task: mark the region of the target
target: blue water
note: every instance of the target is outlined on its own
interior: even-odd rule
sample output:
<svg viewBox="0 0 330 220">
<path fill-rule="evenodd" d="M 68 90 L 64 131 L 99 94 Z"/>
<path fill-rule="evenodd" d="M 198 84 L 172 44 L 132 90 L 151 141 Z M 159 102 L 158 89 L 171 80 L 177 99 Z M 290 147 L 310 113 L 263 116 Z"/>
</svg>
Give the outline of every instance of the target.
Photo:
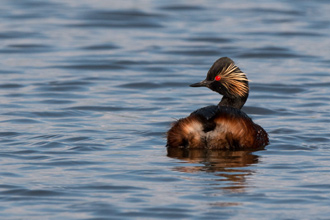
<svg viewBox="0 0 330 220">
<path fill-rule="evenodd" d="M 242 0 L 226 1 L 167 1 L 133 0 L 128 1 L 2 0 L 0 11 L 0 78 L 0 219 L 263 219 L 329 219 L 330 213 L 330 29 L 330 4 L 324 0 L 306 1 L 246 1 Z M 198 108 L 218 103 L 221 96 L 204 88 L 190 88 L 189 84 L 202 80 L 215 60 L 223 56 L 231 57 L 251 80 L 249 98 L 243 110 L 269 133 L 271 143 L 262 151 L 166 151 L 165 133 L 175 119 L 185 117 Z"/>
</svg>

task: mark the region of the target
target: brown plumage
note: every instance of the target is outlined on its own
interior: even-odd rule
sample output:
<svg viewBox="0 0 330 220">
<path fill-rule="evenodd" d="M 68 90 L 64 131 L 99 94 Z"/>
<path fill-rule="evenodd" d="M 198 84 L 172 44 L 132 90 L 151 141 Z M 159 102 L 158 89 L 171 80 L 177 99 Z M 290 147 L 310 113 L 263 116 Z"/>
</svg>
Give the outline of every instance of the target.
<svg viewBox="0 0 330 220">
<path fill-rule="evenodd" d="M 177 148 L 181 147 L 190 148 L 221 149 L 234 149 L 257 148 L 262 148 L 268 144 L 268 136 L 264 129 L 252 121 L 245 113 L 240 110 L 246 101 L 249 93 L 248 80 L 246 76 L 234 63 L 231 59 L 224 57 L 216 61 L 210 69 L 205 80 L 191 85 L 193 87 L 197 87 L 204 86 L 223 95 L 223 98 L 217 106 L 210 106 L 199 109 L 195 111 L 189 116 L 175 122 L 172 127 L 167 133 L 167 146 L 170 148 Z"/>
</svg>

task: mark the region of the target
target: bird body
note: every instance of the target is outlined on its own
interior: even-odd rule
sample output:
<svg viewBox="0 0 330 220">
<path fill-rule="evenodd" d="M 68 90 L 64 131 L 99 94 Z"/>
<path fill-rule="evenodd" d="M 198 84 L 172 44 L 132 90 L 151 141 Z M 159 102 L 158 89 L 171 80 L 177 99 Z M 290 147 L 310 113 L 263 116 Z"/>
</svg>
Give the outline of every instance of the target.
<svg viewBox="0 0 330 220">
<path fill-rule="evenodd" d="M 245 149 L 249 148 L 255 149 L 265 147 L 268 143 L 268 136 L 265 130 L 261 127 L 253 122 L 251 118 L 247 116 L 244 112 L 240 110 L 246 101 L 249 93 L 248 80 L 246 76 L 234 63 L 231 59 L 224 57 L 217 60 L 210 69 L 205 80 L 191 85 L 193 87 L 199 87 L 204 86 L 223 95 L 223 97 L 219 104 L 205 107 L 197 110 L 192 113 L 188 117 L 180 119 L 174 123 L 172 127 L 167 133 L 167 147 L 172 148 L 193 148 L 216 149 Z"/>
</svg>

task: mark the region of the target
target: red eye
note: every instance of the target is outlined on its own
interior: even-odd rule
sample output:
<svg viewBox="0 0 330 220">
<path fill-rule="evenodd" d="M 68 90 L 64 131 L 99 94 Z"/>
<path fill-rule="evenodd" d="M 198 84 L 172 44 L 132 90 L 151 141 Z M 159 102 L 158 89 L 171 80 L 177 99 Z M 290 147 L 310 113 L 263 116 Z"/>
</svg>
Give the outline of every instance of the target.
<svg viewBox="0 0 330 220">
<path fill-rule="evenodd" d="M 215 79 L 217 81 L 221 80 L 221 77 L 220 76 L 216 76 Z"/>
</svg>

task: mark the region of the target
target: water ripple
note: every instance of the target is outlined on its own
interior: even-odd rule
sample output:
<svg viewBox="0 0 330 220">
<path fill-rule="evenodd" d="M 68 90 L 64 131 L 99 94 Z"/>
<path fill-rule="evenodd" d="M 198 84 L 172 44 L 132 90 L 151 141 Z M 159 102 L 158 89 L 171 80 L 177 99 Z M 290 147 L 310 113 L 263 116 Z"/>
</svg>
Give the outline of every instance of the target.
<svg viewBox="0 0 330 220">
<path fill-rule="evenodd" d="M 153 13 L 148 13 L 141 11 L 130 10 L 126 11 L 122 10 L 118 11 L 94 10 L 96 11 L 91 11 L 83 15 L 84 23 L 72 24 L 71 27 L 92 28 L 98 27 L 107 28 L 160 28 L 164 26 L 159 22 L 164 19 L 165 19 L 165 15 Z"/>
<path fill-rule="evenodd" d="M 330 57 L 326 48 L 329 44 L 330 8 L 326 1 L 220 1 L 154 1 L 146 0 L 108 1 L 3 0 L 1 4 L 0 53 L 1 60 L 0 109 L 0 158 L 1 172 L 0 197 L 1 219 L 130 219 L 134 218 L 169 219 L 265 219 L 316 219 L 326 219 L 330 216 L 328 199 L 330 195 L 329 179 L 330 135 L 330 82 L 329 77 Z M 249 98 L 243 110 L 268 132 L 271 144 L 261 151 L 219 151 L 184 149 L 166 149 L 166 132 L 174 120 L 188 115 L 197 108 L 217 103 L 222 97 L 206 88 L 194 89 L 187 85 L 203 79 L 213 62 L 221 56 L 230 56 L 251 80 Z"/>
</svg>

